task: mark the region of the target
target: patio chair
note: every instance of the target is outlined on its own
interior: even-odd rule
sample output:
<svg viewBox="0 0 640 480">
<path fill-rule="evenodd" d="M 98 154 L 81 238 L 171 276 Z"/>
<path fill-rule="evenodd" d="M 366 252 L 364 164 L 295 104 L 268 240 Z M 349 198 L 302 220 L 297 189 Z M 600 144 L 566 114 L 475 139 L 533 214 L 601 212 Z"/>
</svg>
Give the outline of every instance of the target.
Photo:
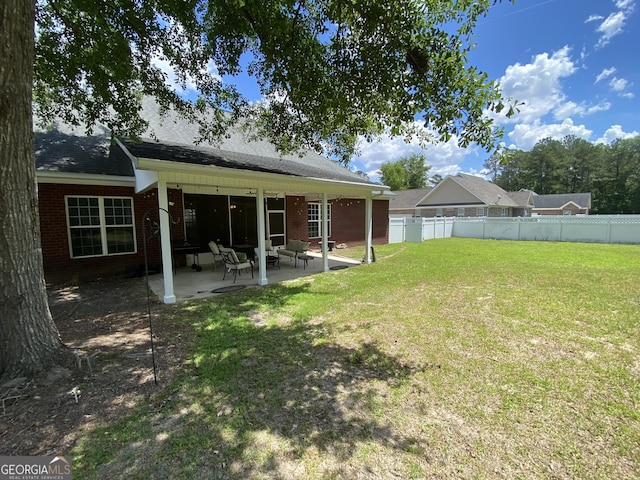
<svg viewBox="0 0 640 480">
<path fill-rule="evenodd" d="M 213 271 L 215 271 L 216 263 L 217 260 L 223 260 L 223 258 L 220 251 L 218 246 L 214 241 L 210 241 L 208 244 L 211 251 L 213 255 Z"/>
<path fill-rule="evenodd" d="M 227 271 L 234 271 L 234 283 L 235 283 L 239 274 L 241 274 L 241 270 L 249 268 L 251 271 L 252 278 L 254 278 L 253 271 L 253 263 L 250 259 L 242 262 L 238 259 L 238 257 L 236 253 L 233 249 L 220 247 L 219 250 L 222 257 L 225 269 L 224 270 L 223 281 L 226 277 Z"/>
</svg>

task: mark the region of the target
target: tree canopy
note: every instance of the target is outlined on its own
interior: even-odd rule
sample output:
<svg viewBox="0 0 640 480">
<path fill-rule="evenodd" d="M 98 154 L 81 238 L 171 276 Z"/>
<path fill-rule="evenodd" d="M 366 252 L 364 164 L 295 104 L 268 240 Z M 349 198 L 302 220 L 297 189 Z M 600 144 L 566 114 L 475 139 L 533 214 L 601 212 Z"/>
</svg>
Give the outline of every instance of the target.
<svg viewBox="0 0 640 480">
<path fill-rule="evenodd" d="M 380 166 L 382 183 L 388 186 L 393 190 L 400 190 L 426 188 L 428 181 L 428 173 L 432 166 L 426 165 L 426 157 L 422 154 L 414 154 L 391 162 L 386 162 Z"/>
<path fill-rule="evenodd" d="M 467 54 L 473 46 L 471 37 L 476 21 L 488 11 L 492 1 L 437 2 L 390 0 L 299 2 L 265 1 L 229 2 L 222 1 L 38 0 L 36 15 L 37 30 L 34 94 L 40 114 L 48 118 L 58 114 L 68 121 L 90 125 L 99 120 L 120 134 L 141 133 L 145 123 L 140 113 L 140 96 L 153 94 L 162 106 L 175 108 L 194 121 L 200 121 L 203 139 L 215 140 L 240 116 L 253 119 L 252 133 L 270 139 L 285 153 L 304 147 L 326 152 L 347 162 L 355 150 L 357 139 L 384 133 L 405 136 L 418 135 L 424 140 L 446 140 L 456 134 L 462 147 L 474 142 L 491 149 L 499 132 L 485 113 L 488 108 L 499 112 L 504 107 L 497 84 L 476 68 L 467 64 Z M 244 69 L 255 77 L 266 100 L 256 103 L 247 101 L 230 80 Z M 157 64 L 159 60 L 171 65 L 180 84 L 193 83 L 199 92 L 199 100 L 194 103 L 180 97 Z M 436 138 L 425 133 L 425 125 Z"/>
</svg>

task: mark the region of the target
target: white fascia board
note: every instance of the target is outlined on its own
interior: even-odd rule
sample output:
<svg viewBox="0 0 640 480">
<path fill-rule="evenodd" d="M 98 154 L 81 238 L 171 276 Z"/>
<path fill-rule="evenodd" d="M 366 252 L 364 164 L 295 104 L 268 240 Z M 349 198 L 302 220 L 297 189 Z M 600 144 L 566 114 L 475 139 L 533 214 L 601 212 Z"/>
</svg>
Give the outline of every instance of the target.
<svg viewBox="0 0 640 480">
<path fill-rule="evenodd" d="M 152 187 L 157 186 L 158 180 L 158 174 L 156 171 L 148 170 L 140 170 L 134 167 L 135 180 L 136 186 L 136 193 L 142 192 Z"/>
<path fill-rule="evenodd" d="M 390 188 L 382 185 L 371 185 L 354 182 L 334 180 L 311 177 L 305 177 L 267 172 L 261 172 L 250 170 L 222 167 L 210 165 L 196 165 L 139 157 L 134 164 L 137 169 L 157 171 L 160 176 L 163 172 L 188 175 L 198 175 L 215 178 L 215 183 L 226 187 L 225 180 L 230 180 L 229 185 L 234 186 L 239 179 L 249 183 L 246 188 L 256 188 L 260 187 L 269 188 L 274 184 L 286 183 L 294 191 L 314 191 L 321 192 L 329 190 L 345 194 L 373 194 L 373 192 L 383 192 Z"/>
<path fill-rule="evenodd" d="M 37 183 L 62 184 L 92 185 L 111 186 L 116 186 L 135 187 L 135 178 L 127 176 L 120 176 L 97 174 L 71 173 L 55 171 L 47 171 L 37 170 L 36 175 Z"/>
<path fill-rule="evenodd" d="M 148 189 L 157 185 L 158 181 L 158 176 L 157 172 L 150 170 L 141 170 L 137 168 L 137 158 L 131 154 L 125 145 L 117 138 L 115 138 L 115 142 L 130 160 L 134 171 L 135 181 L 135 192 L 140 193 Z"/>
</svg>

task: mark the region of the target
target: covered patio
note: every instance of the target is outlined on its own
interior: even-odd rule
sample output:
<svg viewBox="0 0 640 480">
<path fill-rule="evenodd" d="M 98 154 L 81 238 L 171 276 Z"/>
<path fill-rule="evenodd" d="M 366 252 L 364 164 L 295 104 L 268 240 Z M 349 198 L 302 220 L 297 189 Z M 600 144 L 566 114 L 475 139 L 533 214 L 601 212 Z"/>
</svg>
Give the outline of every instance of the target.
<svg viewBox="0 0 640 480">
<path fill-rule="evenodd" d="M 233 289 L 228 287 L 239 286 L 238 289 L 258 286 L 256 279 L 258 278 L 258 264 L 254 265 L 254 279 L 248 270 L 244 271 L 233 282 L 233 272 L 228 272 L 223 281 L 224 267 L 219 261 L 214 271 L 212 264 L 203 264 L 201 272 L 189 267 L 178 268 L 173 276 L 173 292 L 177 302 L 193 299 L 204 298 L 222 294 Z M 308 260 L 306 266 L 301 260 L 296 267 L 292 259 L 283 256 L 280 260 L 278 266 L 268 266 L 269 283 L 276 283 L 314 275 L 325 271 L 322 254 L 318 252 L 307 252 L 314 260 Z M 360 261 L 335 255 L 328 255 L 328 269 L 342 269 L 361 265 Z M 164 280 L 162 273 L 149 276 L 149 285 L 152 291 L 161 302 L 165 299 Z"/>
<path fill-rule="evenodd" d="M 185 296 L 216 289 L 210 283 L 183 291 L 182 271 L 173 274 L 173 247 L 184 237 L 183 245 L 196 245 L 202 254 L 208 240 L 239 251 L 247 250 L 251 258 L 254 247 L 259 253 L 255 261 L 254 278 L 244 275 L 237 281 L 262 286 L 279 280 L 289 269 L 294 277 L 309 272 L 329 271 L 336 261 L 329 258 L 330 222 L 337 220 L 329 203 L 345 199 L 356 204 L 346 209 L 358 213 L 346 216 L 341 225 L 344 231 L 357 229 L 361 234 L 360 243 L 365 245 L 365 263 L 371 262 L 370 251 L 373 240 L 373 205 L 376 200 L 388 200 L 388 187 L 375 183 L 312 151 L 282 156 L 271 143 L 261 140 L 248 141 L 240 126 L 229 131 L 220 145 L 199 143 L 198 127 L 173 114 L 160 115 L 157 106 L 151 105 L 144 110 L 153 125 L 153 135 L 136 140 L 116 139 L 116 143 L 131 162 L 135 179 L 135 193 L 152 196 L 157 193 L 157 216 L 142 218 L 142 228 L 158 224 L 162 286 L 154 286 L 164 303 L 173 303 Z M 281 270 L 266 267 L 266 241 L 270 240 L 276 249 L 292 239 L 313 240 L 319 257 L 311 261 L 308 269 L 290 267 L 285 260 L 280 261 Z M 222 269 L 219 273 L 194 272 L 202 278 L 208 275 L 212 281 L 222 282 Z M 386 233 L 389 206 L 383 225 Z M 313 234 L 309 231 L 308 224 L 312 222 Z M 197 242 L 186 240 L 197 237 Z M 314 205 L 310 212 L 308 202 Z"/>
</svg>

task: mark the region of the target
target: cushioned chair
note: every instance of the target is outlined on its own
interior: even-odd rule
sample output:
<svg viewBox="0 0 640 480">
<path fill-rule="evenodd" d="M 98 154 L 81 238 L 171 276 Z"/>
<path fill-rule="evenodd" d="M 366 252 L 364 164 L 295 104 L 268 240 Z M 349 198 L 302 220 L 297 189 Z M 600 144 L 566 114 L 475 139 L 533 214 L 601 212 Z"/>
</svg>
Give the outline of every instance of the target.
<svg viewBox="0 0 640 480">
<path fill-rule="evenodd" d="M 217 260 L 221 260 L 221 262 L 223 258 L 220 251 L 218 246 L 214 241 L 210 241 L 208 244 L 211 251 L 213 255 L 213 271 L 215 271 L 216 263 Z"/>
<path fill-rule="evenodd" d="M 269 239 L 267 246 L 271 248 L 265 248 L 266 258 L 266 263 L 267 267 L 270 266 L 276 266 L 280 269 L 279 261 L 280 259 L 278 255 L 276 250 L 272 250 L 271 241 Z M 259 248 L 255 246 L 254 250 L 255 254 L 254 259 L 254 263 L 259 261 Z"/>
<path fill-rule="evenodd" d="M 242 262 L 238 259 L 238 257 L 236 253 L 233 249 L 220 247 L 219 250 L 223 260 L 224 264 L 224 270 L 223 281 L 226 277 L 227 271 L 234 271 L 234 283 L 236 282 L 237 278 L 241 271 L 247 268 L 251 270 L 252 279 L 254 278 L 253 273 L 253 263 L 250 259 Z"/>
</svg>

